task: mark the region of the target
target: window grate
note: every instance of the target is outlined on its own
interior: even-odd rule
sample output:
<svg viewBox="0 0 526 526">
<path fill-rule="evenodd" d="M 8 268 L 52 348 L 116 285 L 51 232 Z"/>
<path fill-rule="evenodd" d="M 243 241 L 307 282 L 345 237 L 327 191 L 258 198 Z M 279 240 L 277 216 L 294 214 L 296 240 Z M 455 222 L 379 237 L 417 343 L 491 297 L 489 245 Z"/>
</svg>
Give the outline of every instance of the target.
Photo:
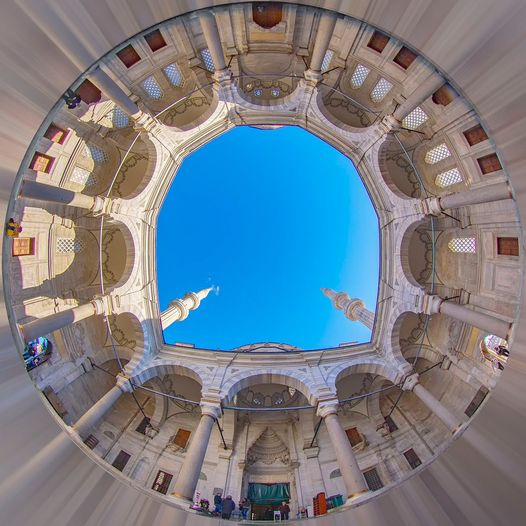
<svg viewBox="0 0 526 526">
<path fill-rule="evenodd" d="M 321 71 L 324 72 L 328 70 L 333 57 L 334 52 L 332 50 L 328 49 L 325 54 L 321 65 Z"/>
<path fill-rule="evenodd" d="M 372 491 L 376 491 L 380 489 L 384 486 L 382 481 L 376 469 L 377 468 L 371 468 L 363 472 L 364 477 L 368 487 Z"/>
<path fill-rule="evenodd" d="M 144 90 L 148 95 L 152 99 L 157 100 L 161 99 L 163 94 L 161 89 L 155 78 L 152 75 L 142 82 L 142 86 Z"/>
<path fill-rule="evenodd" d="M 85 155 L 90 158 L 96 163 L 101 164 L 107 161 L 108 159 L 106 152 L 102 149 L 95 145 L 87 144 L 85 147 Z"/>
<path fill-rule="evenodd" d="M 410 130 L 415 130 L 417 129 L 428 120 L 428 115 L 419 107 L 417 107 L 407 115 L 402 121 L 402 126 Z"/>
<path fill-rule="evenodd" d="M 164 73 L 168 80 L 173 86 L 180 87 L 183 85 L 183 78 L 181 73 L 178 67 L 175 63 L 173 63 L 163 68 Z"/>
<path fill-rule="evenodd" d="M 421 465 L 422 463 L 416 452 L 411 448 L 409 449 L 403 453 L 407 461 L 411 467 L 413 469 L 414 469 Z"/>
<path fill-rule="evenodd" d="M 120 107 L 116 106 L 114 109 L 109 112 L 107 116 L 109 120 L 111 120 L 113 126 L 117 128 L 123 128 L 129 126 L 129 117 Z"/>
<path fill-rule="evenodd" d="M 56 251 L 58 254 L 81 253 L 86 247 L 85 242 L 79 239 L 69 238 L 58 238 L 56 242 Z"/>
<path fill-rule="evenodd" d="M 350 81 L 353 88 L 358 88 L 362 86 L 368 75 L 371 70 L 362 64 L 358 64 L 355 69 Z"/>
<path fill-rule="evenodd" d="M 448 247 L 451 252 L 458 253 L 476 253 L 476 241 L 474 237 L 468 238 L 454 238 L 449 241 Z"/>
<path fill-rule="evenodd" d="M 215 67 L 209 48 L 204 48 L 206 49 L 201 50 L 201 56 L 206 69 L 211 72 L 215 72 Z"/>
<path fill-rule="evenodd" d="M 454 168 L 447 171 L 438 174 L 435 180 L 435 184 L 439 187 L 443 188 L 462 182 L 462 176 L 457 168 Z"/>
<path fill-rule="evenodd" d="M 427 152 L 424 159 L 427 164 L 435 164 L 451 156 L 451 152 L 445 143 L 443 143 L 433 148 Z"/>
<path fill-rule="evenodd" d="M 379 102 L 384 99 L 384 98 L 393 86 L 389 81 L 383 78 L 381 78 L 374 87 L 371 92 L 370 97 L 373 102 Z"/>
</svg>

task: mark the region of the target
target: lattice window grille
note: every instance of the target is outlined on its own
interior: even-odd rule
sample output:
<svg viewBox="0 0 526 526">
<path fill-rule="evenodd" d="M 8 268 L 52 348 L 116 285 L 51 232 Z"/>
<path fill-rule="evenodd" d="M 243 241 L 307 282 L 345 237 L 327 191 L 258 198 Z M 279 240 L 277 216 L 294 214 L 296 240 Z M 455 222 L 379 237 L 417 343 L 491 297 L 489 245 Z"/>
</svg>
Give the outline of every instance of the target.
<svg viewBox="0 0 526 526">
<path fill-rule="evenodd" d="M 350 81 L 353 88 L 358 88 L 362 86 L 366 79 L 370 71 L 371 70 L 362 64 L 358 64 L 354 71 Z"/>
<path fill-rule="evenodd" d="M 114 127 L 119 128 L 123 128 L 129 126 L 129 117 L 120 107 L 116 107 L 110 111 L 107 117 L 110 119 Z"/>
<path fill-rule="evenodd" d="M 475 238 L 454 238 L 449 241 L 448 247 L 451 252 L 458 253 L 476 253 L 476 242 Z"/>
<path fill-rule="evenodd" d="M 144 90 L 148 95 L 152 99 L 157 100 L 161 99 L 163 94 L 161 89 L 155 78 L 152 75 L 142 82 L 142 86 Z"/>
<path fill-rule="evenodd" d="M 462 177 L 458 169 L 459 168 L 454 168 L 447 171 L 438 174 L 435 180 L 435 184 L 440 187 L 443 188 L 462 182 Z"/>
<path fill-rule="evenodd" d="M 402 121 L 402 126 L 410 130 L 415 130 L 428 120 L 428 115 L 419 107 L 417 107 L 407 115 Z"/>
<path fill-rule="evenodd" d="M 279 97 L 280 93 L 280 89 L 278 88 L 272 88 L 271 91 L 271 95 L 274 97 Z"/>
<path fill-rule="evenodd" d="M 101 164 L 107 161 L 108 159 L 106 152 L 102 149 L 95 145 L 87 144 L 85 147 L 85 153 L 87 157 L 92 159 L 95 162 Z"/>
<path fill-rule="evenodd" d="M 334 52 L 332 50 L 328 49 L 325 54 L 321 65 L 321 71 L 324 72 L 328 70 L 333 57 Z"/>
<path fill-rule="evenodd" d="M 427 152 L 424 159 L 427 164 L 435 164 L 451 156 L 451 152 L 445 143 L 443 143 L 433 148 Z"/>
<path fill-rule="evenodd" d="M 58 238 L 56 242 L 56 251 L 58 254 L 81 253 L 86 247 L 85 242 L 81 240 L 77 239 L 69 238 Z"/>
<path fill-rule="evenodd" d="M 208 48 L 204 48 L 206 49 L 201 50 L 201 56 L 206 69 L 211 72 L 215 72 L 215 68 L 213 60 L 210 52 Z"/>
<path fill-rule="evenodd" d="M 90 186 L 94 186 L 96 183 L 96 179 L 94 175 L 89 171 L 79 167 L 75 167 L 72 172 L 70 177 L 70 181 L 75 183 L 89 187 Z"/>
<path fill-rule="evenodd" d="M 387 80 L 383 78 L 381 78 L 374 87 L 371 92 L 370 97 L 373 102 L 380 102 L 387 94 L 391 89 L 393 87 L 392 83 Z"/>
<path fill-rule="evenodd" d="M 172 63 L 164 68 L 163 70 L 168 80 L 173 86 L 180 87 L 183 85 L 184 81 L 181 72 L 176 64 Z"/>
</svg>

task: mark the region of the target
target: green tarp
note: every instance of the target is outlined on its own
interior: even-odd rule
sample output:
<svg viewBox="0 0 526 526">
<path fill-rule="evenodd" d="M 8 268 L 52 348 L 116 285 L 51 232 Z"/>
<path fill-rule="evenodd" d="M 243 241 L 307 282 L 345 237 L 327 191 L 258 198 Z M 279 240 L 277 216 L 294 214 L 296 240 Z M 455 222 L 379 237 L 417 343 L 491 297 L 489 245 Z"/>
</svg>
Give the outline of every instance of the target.
<svg viewBox="0 0 526 526">
<path fill-rule="evenodd" d="M 271 484 L 255 483 L 249 483 L 248 497 L 253 504 L 281 504 L 281 502 L 290 500 L 290 490 L 289 483 L 275 483 Z"/>
</svg>

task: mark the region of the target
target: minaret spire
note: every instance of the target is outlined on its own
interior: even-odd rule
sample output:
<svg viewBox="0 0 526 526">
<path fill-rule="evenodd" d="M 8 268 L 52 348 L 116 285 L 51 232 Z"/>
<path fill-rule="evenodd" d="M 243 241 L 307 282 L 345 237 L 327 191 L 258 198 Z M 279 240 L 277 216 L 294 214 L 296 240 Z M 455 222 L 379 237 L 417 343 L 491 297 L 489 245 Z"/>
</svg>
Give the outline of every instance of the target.
<svg viewBox="0 0 526 526">
<path fill-rule="evenodd" d="M 360 299 L 355 298 L 351 299 L 347 293 L 343 292 L 337 292 L 329 288 L 321 288 L 323 294 L 331 300 L 336 309 L 344 311 L 346 317 L 352 321 L 359 321 L 372 330 L 374 323 L 374 313 L 366 308 L 364 302 Z"/>
<path fill-rule="evenodd" d="M 172 324 L 177 321 L 182 321 L 187 318 L 190 310 L 194 310 L 198 308 L 202 300 L 206 298 L 213 289 L 213 287 L 203 289 L 196 293 L 192 292 L 186 293 L 182 299 L 176 299 L 171 302 L 166 310 L 161 313 L 161 325 L 163 330 L 170 326 Z"/>
</svg>

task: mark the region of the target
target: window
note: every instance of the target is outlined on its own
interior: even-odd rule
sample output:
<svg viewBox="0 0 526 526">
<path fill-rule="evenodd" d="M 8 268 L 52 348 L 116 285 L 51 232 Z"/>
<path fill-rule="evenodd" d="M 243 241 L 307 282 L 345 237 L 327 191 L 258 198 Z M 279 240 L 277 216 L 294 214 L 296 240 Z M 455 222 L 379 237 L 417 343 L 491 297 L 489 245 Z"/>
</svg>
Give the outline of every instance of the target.
<svg viewBox="0 0 526 526">
<path fill-rule="evenodd" d="M 328 70 L 333 56 L 333 51 L 329 49 L 328 49 L 325 54 L 321 65 L 321 71 L 324 72 Z"/>
<path fill-rule="evenodd" d="M 55 158 L 41 153 L 37 151 L 34 155 L 32 160 L 30 164 L 30 168 L 34 170 L 46 173 L 50 173 Z"/>
<path fill-rule="evenodd" d="M 409 49 L 407 47 L 403 46 L 394 58 L 393 61 L 404 69 L 408 69 L 408 68 L 413 62 L 413 61 L 419 56 Z"/>
<path fill-rule="evenodd" d="M 213 60 L 210 52 L 208 48 L 204 48 L 206 49 L 201 50 L 201 56 L 206 69 L 211 72 L 215 72 L 215 68 Z"/>
<path fill-rule="evenodd" d="M 412 448 L 409 449 L 403 453 L 407 461 L 413 470 L 422 464 L 421 460 Z"/>
<path fill-rule="evenodd" d="M 96 179 L 91 172 L 82 168 L 75 166 L 70 177 L 70 181 L 79 184 L 87 186 L 94 186 L 96 183 Z"/>
<path fill-rule="evenodd" d="M 157 100 L 161 99 L 163 94 L 161 89 L 159 85 L 153 76 L 150 76 L 142 82 L 142 86 L 144 90 L 151 99 Z"/>
<path fill-rule="evenodd" d="M 281 93 L 279 88 L 272 88 L 271 91 L 271 96 L 274 97 L 279 97 L 280 93 Z"/>
<path fill-rule="evenodd" d="M 383 51 L 390 39 L 387 35 L 379 31 L 375 31 L 372 36 L 367 45 L 370 48 L 380 53 Z"/>
<path fill-rule="evenodd" d="M 129 460 L 131 456 L 131 455 L 126 452 L 122 450 L 121 450 L 111 465 L 120 471 L 124 471 L 123 470 Z"/>
<path fill-rule="evenodd" d="M 129 117 L 120 107 L 116 106 L 114 109 L 109 112 L 107 116 L 111 121 L 113 126 L 117 128 L 123 128 L 129 126 Z"/>
<path fill-rule="evenodd" d="M 364 477 L 368 487 L 371 491 L 375 491 L 380 489 L 384 486 L 377 472 L 376 468 L 371 468 L 363 472 Z"/>
<path fill-rule="evenodd" d="M 56 245 L 56 251 L 58 254 L 81 253 L 86 247 L 85 242 L 79 239 L 69 238 L 57 238 Z"/>
<path fill-rule="evenodd" d="M 168 490 L 171 481 L 173 477 L 173 475 L 163 471 L 159 470 L 154 483 L 151 488 L 161 493 L 166 494 Z"/>
<path fill-rule="evenodd" d="M 443 143 L 433 148 L 427 152 L 424 159 L 427 164 L 435 164 L 451 156 L 451 153 L 445 143 Z"/>
<path fill-rule="evenodd" d="M 261 27 L 268 29 L 273 27 L 280 23 L 282 19 L 282 3 L 268 2 L 263 3 L 252 3 L 252 15 L 253 21 Z"/>
<path fill-rule="evenodd" d="M 68 131 L 59 127 L 54 124 L 51 124 L 46 131 L 44 135 L 46 138 L 58 144 L 63 144 L 67 135 Z"/>
<path fill-rule="evenodd" d="M 92 450 L 98 445 L 99 441 L 94 435 L 90 434 L 84 441 L 85 444 Z"/>
<path fill-rule="evenodd" d="M 144 417 L 141 421 L 136 429 L 137 432 L 142 434 L 145 435 L 147 427 L 150 425 L 150 418 L 146 417 Z"/>
<path fill-rule="evenodd" d="M 85 144 L 85 153 L 86 157 L 91 158 L 95 163 L 101 164 L 107 161 L 107 155 L 105 151 L 97 146 L 90 144 Z"/>
<path fill-rule="evenodd" d="M 496 154 L 492 152 L 492 154 L 487 155 L 477 159 L 477 161 L 481 170 L 482 174 L 485 174 L 497 171 L 502 169 L 500 162 Z"/>
<path fill-rule="evenodd" d="M 35 251 L 35 238 L 13 238 L 12 253 L 13 256 L 21 256 L 34 255 Z"/>
<path fill-rule="evenodd" d="M 358 88 L 362 86 L 368 75 L 371 70 L 362 64 L 358 64 L 355 69 L 353 74 L 351 78 L 351 86 L 354 88 Z"/>
<path fill-rule="evenodd" d="M 402 126 L 410 130 L 415 130 L 421 126 L 425 122 L 428 120 L 428 115 L 419 107 L 417 107 L 407 115 L 402 121 Z"/>
<path fill-rule="evenodd" d="M 141 58 L 132 45 L 128 45 L 122 49 L 118 53 L 117 51 L 117 56 L 128 69 L 141 60 Z"/>
<path fill-rule="evenodd" d="M 102 92 L 92 83 L 86 78 L 74 92 L 80 97 L 82 101 L 88 104 L 100 102 L 102 96 Z"/>
<path fill-rule="evenodd" d="M 191 431 L 181 428 L 179 428 L 177 432 L 174 436 L 171 437 L 170 442 L 173 445 L 180 447 L 184 449 L 186 446 L 188 442 L 191 432 Z"/>
<path fill-rule="evenodd" d="M 384 417 L 385 422 L 387 425 L 389 432 L 391 432 L 391 433 L 399 429 L 398 428 L 398 427 L 390 415 Z"/>
<path fill-rule="evenodd" d="M 471 402 L 466 409 L 465 413 L 468 417 L 472 417 L 477 410 L 480 406 L 489 392 L 487 388 L 481 386 L 477 392 Z"/>
<path fill-rule="evenodd" d="M 471 237 L 469 238 L 454 238 L 449 241 L 448 247 L 451 252 L 458 253 L 476 253 L 476 243 L 475 238 Z"/>
<path fill-rule="evenodd" d="M 174 63 L 163 68 L 164 73 L 170 83 L 174 86 L 179 87 L 183 85 L 183 78 L 181 73 L 177 65 Z"/>
<path fill-rule="evenodd" d="M 364 440 L 356 427 L 352 427 L 354 428 L 347 429 L 346 432 L 348 438 L 351 445 L 351 446 L 355 446 L 359 444 Z"/>
<path fill-rule="evenodd" d="M 443 172 L 437 175 L 435 179 L 435 184 L 440 187 L 443 188 L 462 182 L 462 176 L 457 168 L 453 168 L 453 169 Z"/>
<path fill-rule="evenodd" d="M 488 137 L 482 126 L 478 125 L 463 132 L 463 133 L 469 145 L 473 146 L 488 139 Z"/>
<path fill-rule="evenodd" d="M 449 85 L 445 84 L 437 90 L 433 95 L 432 100 L 435 104 L 445 106 L 449 105 L 454 99 L 456 95 L 452 88 Z"/>
<path fill-rule="evenodd" d="M 392 88 L 392 84 L 384 78 L 380 78 L 380 79 L 373 89 L 370 95 L 372 102 L 378 102 L 382 100 Z"/>
<path fill-rule="evenodd" d="M 145 35 L 144 38 L 152 51 L 152 53 L 166 46 L 166 43 L 159 29 L 157 29 Z"/>
<path fill-rule="evenodd" d="M 519 247 L 518 238 L 512 237 L 497 237 L 497 251 L 498 255 L 515 256 L 519 256 Z"/>
</svg>

